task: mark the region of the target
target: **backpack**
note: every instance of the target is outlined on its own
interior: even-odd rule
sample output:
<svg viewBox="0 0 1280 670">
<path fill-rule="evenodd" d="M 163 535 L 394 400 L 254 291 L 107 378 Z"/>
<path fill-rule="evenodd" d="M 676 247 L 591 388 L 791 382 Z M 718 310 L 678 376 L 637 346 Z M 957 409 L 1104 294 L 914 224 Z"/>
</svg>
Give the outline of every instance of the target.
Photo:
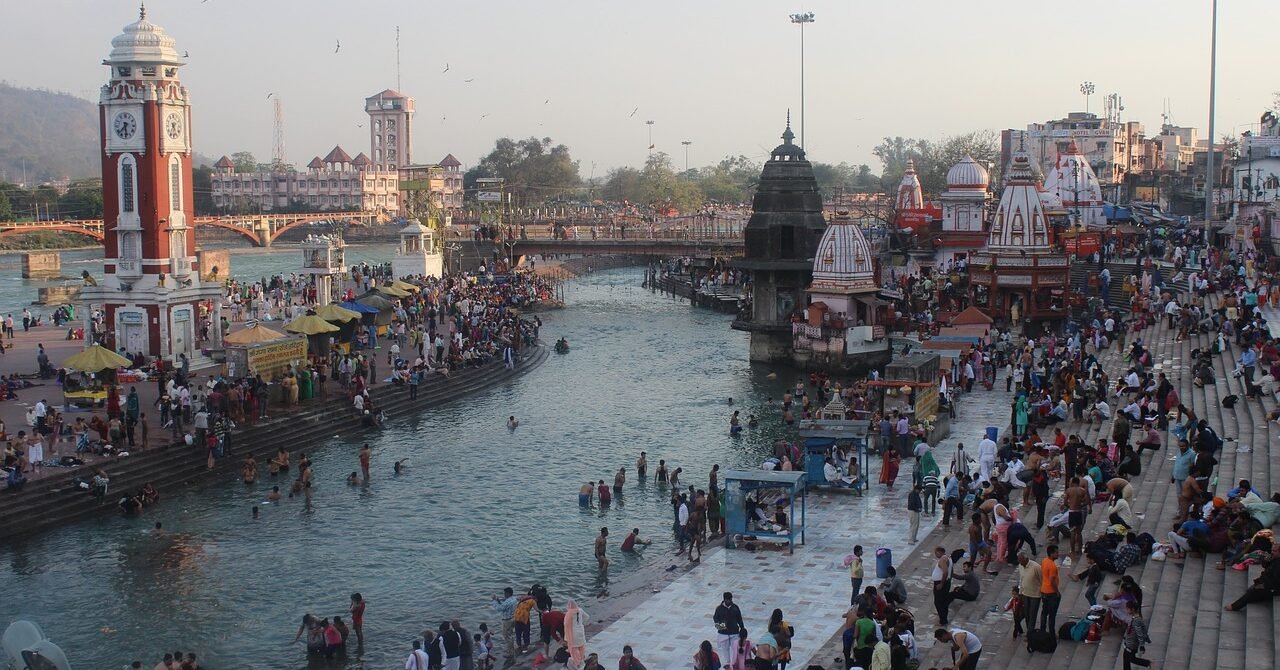
<svg viewBox="0 0 1280 670">
<path fill-rule="evenodd" d="M 1074 623 L 1071 630 L 1071 638 L 1075 641 L 1085 641 L 1091 627 L 1095 623 L 1089 619 L 1087 617 L 1086 619 L 1082 619 Z"/>
<path fill-rule="evenodd" d="M 1056 649 L 1057 645 L 1057 637 L 1052 633 L 1048 631 L 1037 629 L 1033 629 L 1027 632 L 1027 649 L 1029 653 L 1041 652 L 1042 653 L 1052 654 Z"/>
<path fill-rule="evenodd" d="M 1236 394 L 1232 394 L 1225 397 L 1221 400 L 1221 407 L 1228 409 L 1232 409 L 1238 401 L 1240 399 Z"/>
<path fill-rule="evenodd" d="M 1073 634 L 1074 629 L 1078 624 L 1080 622 L 1072 621 L 1068 621 L 1059 626 L 1057 633 L 1058 640 L 1071 641 L 1077 641 Z"/>
</svg>

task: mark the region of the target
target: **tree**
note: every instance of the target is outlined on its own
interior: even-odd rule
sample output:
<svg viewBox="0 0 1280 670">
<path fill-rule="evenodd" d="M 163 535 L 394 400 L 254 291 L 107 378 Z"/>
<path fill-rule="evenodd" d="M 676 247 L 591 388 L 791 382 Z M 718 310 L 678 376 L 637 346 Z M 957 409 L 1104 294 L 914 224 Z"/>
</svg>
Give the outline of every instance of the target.
<svg viewBox="0 0 1280 670">
<path fill-rule="evenodd" d="M 67 192 L 60 197 L 57 202 L 58 215 L 63 218 L 74 219 L 95 219 L 103 217 L 103 207 L 102 184 L 101 179 L 94 179 L 73 180 L 69 185 Z"/>
<path fill-rule="evenodd" d="M 610 170 L 602 190 L 602 195 L 607 200 L 618 202 L 627 201 L 634 203 L 641 202 L 642 197 L 641 186 L 641 172 L 633 167 L 621 167 Z"/>
<path fill-rule="evenodd" d="M 640 202 L 660 209 L 673 208 L 682 212 L 692 212 L 703 204 L 703 193 L 694 182 L 678 177 L 674 171 L 670 157 L 664 152 L 658 152 L 649 156 L 639 178 Z"/>
<path fill-rule="evenodd" d="M 14 217 L 13 216 L 12 208 L 7 194 L 6 189 L 4 184 L 0 184 L 0 221 L 12 221 Z"/>
<path fill-rule="evenodd" d="M 908 159 L 913 159 L 922 190 L 929 196 L 937 195 L 946 189 L 946 173 L 967 155 L 991 171 L 991 183 L 998 183 L 1000 148 L 999 138 L 993 131 L 983 130 L 944 138 L 937 141 L 901 137 L 887 138 L 873 150 L 883 163 L 881 185 L 884 190 L 893 192 L 900 182 Z"/>
<path fill-rule="evenodd" d="M 240 151 L 232 154 L 230 158 L 235 165 L 235 172 L 252 173 L 258 171 L 258 162 L 252 153 L 247 151 Z"/>
<path fill-rule="evenodd" d="M 214 215 L 218 213 L 212 198 L 212 167 L 208 165 L 192 168 L 192 184 L 194 197 L 193 206 L 194 211 L 197 216 L 203 216 Z"/>
<path fill-rule="evenodd" d="M 572 159 L 569 148 L 562 144 L 554 144 L 551 138 L 515 140 L 503 137 L 497 140 L 493 150 L 480 160 L 478 164 L 464 175 L 464 184 L 467 191 L 472 191 L 478 177 L 504 178 L 504 191 L 516 193 L 520 202 L 537 203 L 560 196 L 563 192 L 580 187 L 579 162 Z"/>
</svg>

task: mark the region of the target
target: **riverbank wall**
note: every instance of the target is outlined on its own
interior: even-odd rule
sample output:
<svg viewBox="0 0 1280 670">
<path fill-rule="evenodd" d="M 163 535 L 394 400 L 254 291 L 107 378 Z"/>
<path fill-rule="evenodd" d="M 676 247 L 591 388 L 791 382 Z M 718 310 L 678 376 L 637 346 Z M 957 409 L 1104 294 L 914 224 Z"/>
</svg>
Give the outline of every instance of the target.
<svg viewBox="0 0 1280 670">
<path fill-rule="evenodd" d="M 106 522 L 113 515 L 122 514 L 116 502 L 124 495 L 133 493 L 148 482 L 161 493 L 161 507 L 168 495 L 210 477 L 238 471 L 244 456 L 252 454 L 262 467 L 281 445 L 287 445 L 295 455 L 335 437 L 350 436 L 353 463 L 358 453 L 357 441 L 379 430 L 365 427 L 350 405 L 349 396 L 330 381 L 327 396 L 289 409 L 277 406 L 269 407 L 272 417 L 250 426 L 242 426 L 231 433 L 230 454 L 216 460 L 214 469 L 208 469 L 206 450 L 171 441 L 169 432 L 157 429 L 149 449 L 135 451 L 112 462 L 66 469 L 64 473 L 34 480 L 18 493 L 3 493 L 5 514 L 0 515 L 0 541 L 39 532 L 80 520 L 96 518 Z M 498 387 L 540 366 L 548 358 L 548 348 L 540 345 L 526 351 L 521 361 L 509 371 L 499 361 L 480 368 L 456 372 L 447 379 L 436 376 L 420 387 L 417 400 L 410 400 L 406 386 L 380 385 L 369 389 L 376 406 L 392 417 L 423 411 L 470 394 Z M 94 467 L 104 468 L 111 480 L 107 494 L 99 500 L 76 486 L 76 478 L 92 478 Z M 289 474 L 279 479 L 280 488 L 287 489 L 291 480 Z"/>
</svg>

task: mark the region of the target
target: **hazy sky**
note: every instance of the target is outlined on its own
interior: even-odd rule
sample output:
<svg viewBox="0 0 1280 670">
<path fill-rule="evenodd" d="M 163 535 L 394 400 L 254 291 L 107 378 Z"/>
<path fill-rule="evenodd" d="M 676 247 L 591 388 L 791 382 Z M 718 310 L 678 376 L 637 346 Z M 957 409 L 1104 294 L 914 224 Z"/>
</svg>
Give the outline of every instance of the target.
<svg viewBox="0 0 1280 670">
<path fill-rule="evenodd" d="M 288 160 L 300 165 L 340 143 L 350 154 L 369 149 L 362 99 L 396 83 L 394 28 L 401 26 L 401 91 L 416 97 L 414 162 L 432 162 L 451 152 L 471 166 L 501 137 L 548 136 L 571 147 L 585 177 L 646 159 L 650 119 L 656 146 L 683 165 L 682 140 L 690 140 L 689 163 L 696 167 L 739 152 L 760 160 L 777 141 L 789 106 L 799 134 L 800 29 L 788 21 L 789 12 L 815 11 L 816 22 L 806 27 L 807 145 L 813 160 L 878 164 L 870 150 L 886 135 L 934 138 L 975 130 L 1020 127 L 1084 108 L 1080 82 L 1096 82 L 1090 109 L 1100 111 L 1104 93 L 1121 93 L 1127 119 L 1141 120 L 1154 136 L 1166 99 L 1179 125 L 1207 126 L 1209 0 L 1079 0 L 1053 3 L 1024 0 L 773 1 L 767 0 L 416 0 L 148 0 L 148 18 L 166 29 L 191 56 L 180 74 L 193 95 L 195 149 L 211 157 L 248 149 L 265 161 L 271 156 L 273 119 L 269 91 L 284 99 Z M 17 85 L 61 90 L 96 100 L 112 38 L 138 15 L 135 0 L 3 0 L 0 5 L 0 76 Z M 1263 73 L 1272 69 L 1275 0 L 1231 0 L 1220 5 L 1218 70 L 1218 133 L 1239 132 L 1269 105 L 1280 81 Z"/>
</svg>

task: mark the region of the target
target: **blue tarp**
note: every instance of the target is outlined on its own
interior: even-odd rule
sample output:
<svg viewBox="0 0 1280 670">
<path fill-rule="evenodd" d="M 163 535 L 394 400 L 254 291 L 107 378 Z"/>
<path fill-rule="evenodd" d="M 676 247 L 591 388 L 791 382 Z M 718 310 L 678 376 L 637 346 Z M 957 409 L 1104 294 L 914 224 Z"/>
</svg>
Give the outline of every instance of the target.
<svg viewBox="0 0 1280 670">
<path fill-rule="evenodd" d="M 376 314 L 380 311 L 376 308 L 360 303 L 352 301 L 349 301 L 340 303 L 340 306 L 346 309 L 357 312 L 361 314 Z"/>
<path fill-rule="evenodd" d="M 1133 220 L 1132 210 L 1126 208 L 1120 207 L 1106 202 L 1104 205 L 1104 216 L 1110 221 L 1120 221 Z"/>
</svg>

